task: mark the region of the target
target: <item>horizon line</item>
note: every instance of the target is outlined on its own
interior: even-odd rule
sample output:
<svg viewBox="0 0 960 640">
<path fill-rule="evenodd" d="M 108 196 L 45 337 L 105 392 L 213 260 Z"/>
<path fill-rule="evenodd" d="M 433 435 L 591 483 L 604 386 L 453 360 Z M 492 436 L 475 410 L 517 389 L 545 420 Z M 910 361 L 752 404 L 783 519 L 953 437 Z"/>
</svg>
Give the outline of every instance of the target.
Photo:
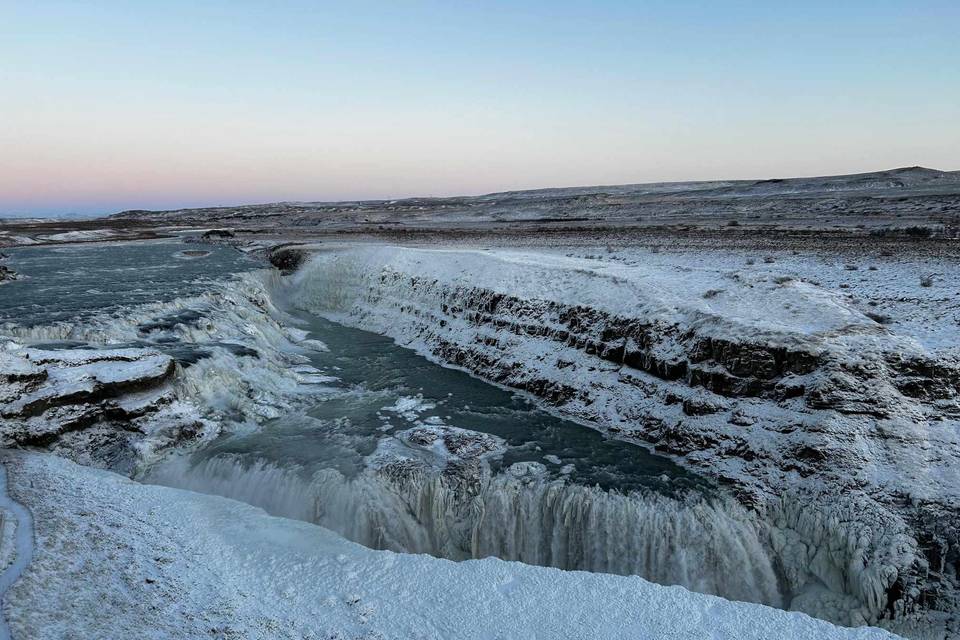
<svg viewBox="0 0 960 640">
<path fill-rule="evenodd" d="M 459 193 L 447 195 L 405 195 L 382 198 L 351 198 L 335 200 L 290 200 L 284 199 L 239 203 L 206 204 L 164 208 L 141 208 L 137 207 L 94 213 L 67 212 L 48 214 L 8 214 L 0 213 L 0 220 L 45 219 L 56 220 L 60 218 L 87 219 L 105 218 L 132 212 L 158 213 L 210 209 L 258 207 L 281 204 L 328 204 L 394 202 L 417 199 L 436 200 L 467 198 L 479 198 L 503 194 L 526 193 L 542 191 L 558 191 L 562 190 L 638 186 L 715 183 L 720 182 L 761 182 L 773 180 L 801 180 L 805 179 L 850 177 L 909 170 L 923 170 L 946 174 L 960 174 L 960 169 L 946 170 L 918 165 L 904 165 L 890 168 L 834 174 L 820 174 L 742 178 L 702 178 L 687 180 L 658 180 L 634 182 L 577 184 L 560 186 L 548 186 L 475 193 Z"/>
</svg>

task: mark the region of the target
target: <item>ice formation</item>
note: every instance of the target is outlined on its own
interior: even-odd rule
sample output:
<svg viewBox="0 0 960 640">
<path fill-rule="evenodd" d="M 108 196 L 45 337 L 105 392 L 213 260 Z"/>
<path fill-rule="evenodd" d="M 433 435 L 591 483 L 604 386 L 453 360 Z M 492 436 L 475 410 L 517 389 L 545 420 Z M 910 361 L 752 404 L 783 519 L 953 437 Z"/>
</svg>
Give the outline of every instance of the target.
<svg viewBox="0 0 960 640">
<path fill-rule="evenodd" d="M 224 425 L 234 428 L 277 417 L 313 396 L 331 379 L 310 367 L 305 352 L 326 348 L 322 343 L 307 339 L 304 332 L 287 323 L 270 300 L 271 272 L 246 273 L 212 285 L 207 294 L 128 308 L 122 318 L 108 312 L 80 320 L 25 327 L 9 324 L 0 328 L 0 393 L 0 409 L 5 419 L 0 435 L 9 444 L 43 444 L 79 461 L 131 472 L 173 445 L 212 439 Z M 54 345 L 41 349 L 24 345 L 39 342 Z"/>
<path fill-rule="evenodd" d="M 45 640 L 79 634 L 89 638 L 139 637 L 148 638 L 242 637 L 257 640 L 320 638 L 553 638 L 711 638 L 736 639 L 795 638 L 882 639 L 895 637 L 877 628 L 843 629 L 804 615 L 651 584 L 641 578 L 565 571 L 491 559 L 456 563 L 425 556 L 368 550 L 316 525 L 271 517 L 255 507 L 219 497 L 136 483 L 115 474 L 77 465 L 56 456 L 15 452 L 4 458 L 15 499 L 32 510 L 38 543 L 33 562 L 7 594 L 3 607 L 14 636 Z"/>
<path fill-rule="evenodd" d="M 544 566 L 639 576 L 666 585 L 679 584 L 696 591 L 775 606 L 782 604 L 775 572 L 755 520 L 731 500 L 698 498 L 676 499 L 655 495 L 622 495 L 593 488 L 510 473 L 491 475 L 479 465 L 461 461 L 435 473 L 409 458 L 384 457 L 383 465 L 350 478 L 331 468 L 306 477 L 298 470 L 257 463 L 250 466 L 230 457 L 212 458 L 193 467 L 182 460 L 171 461 L 150 473 L 146 479 L 161 484 L 229 497 L 267 509 L 270 513 L 320 524 L 370 548 L 412 553 L 424 553 L 457 560 L 491 556 Z"/>
</svg>

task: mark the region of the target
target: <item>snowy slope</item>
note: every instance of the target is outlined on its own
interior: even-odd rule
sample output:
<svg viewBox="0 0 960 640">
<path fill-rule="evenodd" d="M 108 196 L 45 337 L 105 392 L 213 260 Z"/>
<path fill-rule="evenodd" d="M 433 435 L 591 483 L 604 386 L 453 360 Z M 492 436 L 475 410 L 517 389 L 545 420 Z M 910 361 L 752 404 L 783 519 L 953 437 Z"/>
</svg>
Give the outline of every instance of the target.
<svg viewBox="0 0 960 640">
<path fill-rule="evenodd" d="M 15 638 L 243 638 L 247 639 L 392 638 L 758 638 L 893 638 L 892 634 L 873 628 L 845 629 L 799 614 L 692 593 L 678 587 L 661 587 L 636 578 L 554 570 L 489 559 L 459 563 L 421 556 L 372 551 L 348 542 L 325 529 L 305 523 L 271 517 L 256 508 L 222 498 L 136 483 L 114 474 L 85 467 L 46 454 L 8 453 L 5 457 L 12 497 L 33 512 L 36 544 L 33 562 L 5 597 L 4 610 Z"/>
</svg>

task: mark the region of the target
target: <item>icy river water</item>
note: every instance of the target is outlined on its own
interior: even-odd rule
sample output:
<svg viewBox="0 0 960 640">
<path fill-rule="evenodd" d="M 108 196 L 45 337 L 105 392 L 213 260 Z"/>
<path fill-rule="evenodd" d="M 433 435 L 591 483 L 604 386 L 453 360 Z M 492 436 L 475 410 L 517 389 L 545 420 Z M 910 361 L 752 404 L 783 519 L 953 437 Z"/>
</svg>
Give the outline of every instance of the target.
<svg viewBox="0 0 960 640">
<path fill-rule="evenodd" d="M 299 350 L 297 400 L 257 420 L 230 416 L 231 401 L 200 394 L 193 399 L 222 425 L 218 436 L 195 446 L 174 450 L 136 471 L 138 480 L 238 498 L 273 514 L 316 522 L 370 547 L 431 554 L 459 560 L 490 555 L 560 568 L 631 574 L 732 598 L 781 605 L 780 587 L 756 524 L 709 482 L 636 444 L 610 439 L 595 430 L 547 412 L 525 397 L 431 362 L 387 338 L 288 308 L 287 301 L 276 295 L 271 315 L 294 329 L 301 344 L 315 347 Z M 242 273 L 263 269 L 264 265 L 229 247 L 167 241 L 119 245 L 83 245 L 10 249 L 7 264 L 24 277 L 0 288 L 0 329 L 49 348 L 109 345 L 149 346 L 172 355 L 194 377 L 222 375 L 206 364 L 219 354 L 254 371 L 271 352 L 236 336 L 260 335 L 238 320 L 235 335 L 197 338 L 194 328 L 227 320 L 214 289 Z M 88 323 L 102 328 L 84 333 L 75 329 Z M 247 387 L 244 402 L 257 394 Z"/>
</svg>

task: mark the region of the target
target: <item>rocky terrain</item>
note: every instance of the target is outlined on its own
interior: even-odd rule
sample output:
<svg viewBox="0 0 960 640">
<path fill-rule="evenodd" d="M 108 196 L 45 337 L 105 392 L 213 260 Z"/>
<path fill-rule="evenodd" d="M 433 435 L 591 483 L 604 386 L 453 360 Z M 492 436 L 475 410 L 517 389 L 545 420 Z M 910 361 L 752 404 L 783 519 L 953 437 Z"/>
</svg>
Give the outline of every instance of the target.
<svg viewBox="0 0 960 640">
<path fill-rule="evenodd" d="M 950 337 L 956 330 L 956 317 L 936 335 L 904 335 L 889 329 L 890 323 L 908 328 L 921 319 L 873 320 L 839 289 L 833 291 L 776 263 L 756 272 L 703 253 L 681 257 L 629 252 L 574 258 L 541 252 L 420 250 L 323 245 L 300 269 L 292 296 L 301 305 L 347 323 L 387 334 L 437 360 L 526 392 L 621 437 L 646 442 L 729 484 L 772 524 L 772 540 L 796 598 L 791 606 L 850 625 L 908 616 L 921 609 L 955 610 L 960 530 L 960 439 L 958 435 L 960 363 Z M 917 307 L 916 301 L 906 301 L 893 315 Z M 869 295 L 869 286 L 862 285 L 852 295 Z"/>
<path fill-rule="evenodd" d="M 305 339 L 305 333 L 272 317 L 275 312 L 267 292 L 268 272 L 257 270 L 206 284 L 203 294 L 180 296 L 156 292 L 171 299 L 117 309 L 90 310 L 87 315 L 32 326 L 10 321 L 0 323 L 0 446 L 42 448 L 82 463 L 130 474 L 167 448 L 212 439 L 226 422 L 267 421 L 294 407 L 325 379 L 309 366 L 303 353 L 325 348 L 322 343 Z"/>
<path fill-rule="evenodd" d="M 650 234 L 677 237 L 706 235 L 736 242 L 770 239 L 772 231 L 798 238 L 841 234 L 897 239 L 954 238 L 960 234 L 960 172 L 911 167 L 846 176 L 753 180 L 668 183 L 544 189 L 474 196 L 343 202 L 297 202 L 161 211 L 126 211 L 104 218 L 81 220 L 0 220 L 0 247 L 25 244 L 153 238 L 178 233 L 212 231 L 230 234 L 235 243 L 273 242 L 330 236 L 358 236 L 408 242 L 488 242 L 491 232 L 498 237 L 531 234 L 562 238 L 571 233 L 580 238 L 642 238 Z"/>
<path fill-rule="evenodd" d="M 133 211 L 117 214 L 111 219 L 163 221 L 167 223 L 230 227 L 273 225 L 307 229 L 320 225 L 346 229 L 374 225 L 451 228 L 476 223 L 584 223 L 577 226 L 594 227 L 601 223 L 645 225 L 713 223 L 786 228 L 820 228 L 827 224 L 841 227 L 931 224 L 955 234 L 960 174 L 916 167 L 850 176 L 739 181 L 690 182 L 551 189 L 499 193 L 476 197 L 414 198 L 396 200 L 325 203 L 285 203 L 158 212 Z"/>
<path fill-rule="evenodd" d="M 7 265 L 1 264 L 0 265 L 0 284 L 17 279 L 17 273 Z M 6 254 L 0 253 L 0 264 L 6 259 Z"/>
<path fill-rule="evenodd" d="M 204 427 L 196 414 L 178 403 L 171 385 L 175 371 L 175 362 L 171 357 L 149 349 L 87 349 L 51 350 L 23 347 L 13 341 L 0 346 L 0 416 L 3 420 L 0 436 L 3 447 L 46 447 L 73 458 L 116 469 L 132 469 L 135 462 L 132 450 L 135 442 L 145 435 L 166 440 L 168 445 L 195 437 Z"/>
</svg>

